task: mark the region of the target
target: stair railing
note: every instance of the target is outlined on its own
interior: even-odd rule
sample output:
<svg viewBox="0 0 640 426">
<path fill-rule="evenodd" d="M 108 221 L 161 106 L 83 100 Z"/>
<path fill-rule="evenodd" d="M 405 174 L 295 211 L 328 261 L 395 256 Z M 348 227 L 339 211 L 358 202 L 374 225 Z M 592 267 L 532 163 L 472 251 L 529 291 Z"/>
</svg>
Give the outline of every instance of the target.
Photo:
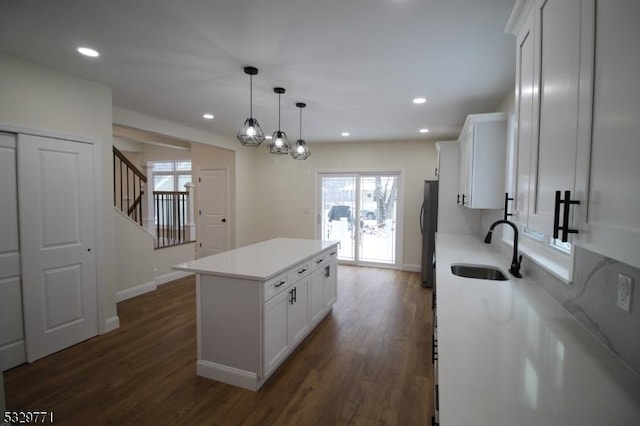
<svg viewBox="0 0 640 426">
<path fill-rule="evenodd" d="M 114 174 L 113 188 L 114 194 L 114 206 L 118 208 L 133 220 L 142 226 L 143 224 L 143 208 L 142 203 L 145 186 L 147 182 L 147 177 L 114 146 L 113 149 L 114 162 L 113 160 Z"/>
</svg>

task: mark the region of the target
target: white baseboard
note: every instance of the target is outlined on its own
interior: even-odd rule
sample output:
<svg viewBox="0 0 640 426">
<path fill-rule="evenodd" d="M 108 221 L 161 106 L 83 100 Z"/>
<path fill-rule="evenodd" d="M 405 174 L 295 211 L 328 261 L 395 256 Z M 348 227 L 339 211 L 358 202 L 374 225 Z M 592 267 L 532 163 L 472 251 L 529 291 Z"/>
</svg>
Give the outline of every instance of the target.
<svg viewBox="0 0 640 426">
<path fill-rule="evenodd" d="M 183 271 L 175 271 L 167 274 L 166 274 L 156 277 L 155 282 L 156 285 L 162 285 L 178 279 L 192 275 L 194 274 L 189 272 Z"/>
<path fill-rule="evenodd" d="M 0 372 L 14 367 L 22 364 L 26 362 L 26 358 L 25 345 L 24 340 L 19 340 L 0 348 Z"/>
<path fill-rule="evenodd" d="M 115 330 L 119 328 L 119 318 L 117 315 L 112 317 L 105 320 L 104 334 Z"/>
<path fill-rule="evenodd" d="M 230 367 L 204 360 L 198 360 L 196 368 L 197 370 L 197 375 L 229 384 L 253 391 L 258 390 L 258 378 L 256 374 L 251 372 Z"/>
<path fill-rule="evenodd" d="M 415 272 L 421 272 L 421 265 L 411 264 L 403 264 L 402 266 L 402 270 L 404 271 Z"/>
<path fill-rule="evenodd" d="M 116 292 L 116 303 L 147 293 L 156 290 L 157 286 L 155 281 L 145 283 L 134 287 Z"/>
</svg>

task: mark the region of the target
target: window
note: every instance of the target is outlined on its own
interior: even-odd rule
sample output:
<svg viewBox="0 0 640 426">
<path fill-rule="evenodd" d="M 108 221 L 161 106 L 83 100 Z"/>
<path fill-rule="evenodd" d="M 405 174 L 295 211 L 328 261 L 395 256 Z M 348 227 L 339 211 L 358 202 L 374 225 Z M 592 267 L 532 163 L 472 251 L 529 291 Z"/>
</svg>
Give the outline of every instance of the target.
<svg viewBox="0 0 640 426">
<path fill-rule="evenodd" d="M 166 162 L 152 162 L 153 187 L 154 191 L 182 192 L 186 192 L 184 185 L 192 181 L 191 168 L 191 161 L 174 161 Z"/>
</svg>

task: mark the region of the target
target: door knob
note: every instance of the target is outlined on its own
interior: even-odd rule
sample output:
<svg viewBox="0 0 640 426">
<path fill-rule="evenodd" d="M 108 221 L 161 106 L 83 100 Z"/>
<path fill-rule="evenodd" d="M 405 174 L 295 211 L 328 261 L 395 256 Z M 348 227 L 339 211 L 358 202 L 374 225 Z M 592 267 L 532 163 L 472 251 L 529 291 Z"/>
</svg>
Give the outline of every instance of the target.
<svg viewBox="0 0 640 426">
<path fill-rule="evenodd" d="M 221 222 L 226 223 L 226 218 L 223 218 L 221 221 Z"/>
</svg>

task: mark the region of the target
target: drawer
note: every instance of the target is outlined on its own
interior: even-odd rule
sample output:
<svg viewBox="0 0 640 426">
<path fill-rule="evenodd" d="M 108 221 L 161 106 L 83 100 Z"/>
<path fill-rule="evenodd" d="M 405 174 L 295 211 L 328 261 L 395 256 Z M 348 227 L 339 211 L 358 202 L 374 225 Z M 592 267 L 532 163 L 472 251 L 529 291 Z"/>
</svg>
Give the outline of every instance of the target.
<svg viewBox="0 0 640 426">
<path fill-rule="evenodd" d="M 329 259 L 328 252 L 324 252 L 319 255 L 315 256 L 311 261 L 311 267 L 314 271 L 315 270 L 319 268 L 322 267 L 329 262 Z"/>
<path fill-rule="evenodd" d="M 302 278 L 310 274 L 311 270 L 311 260 L 307 260 L 293 267 L 290 271 L 289 275 L 289 279 L 293 282 L 297 281 Z"/>
<path fill-rule="evenodd" d="M 338 247 L 336 246 L 325 252 L 328 258 L 327 261 L 331 261 L 337 259 L 338 249 Z"/>
<path fill-rule="evenodd" d="M 289 285 L 293 282 L 289 280 L 289 276 L 293 270 L 290 270 L 286 272 L 265 282 L 263 287 L 264 291 L 264 300 L 265 302 L 282 291 L 289 287 Z"/>
</svg>

